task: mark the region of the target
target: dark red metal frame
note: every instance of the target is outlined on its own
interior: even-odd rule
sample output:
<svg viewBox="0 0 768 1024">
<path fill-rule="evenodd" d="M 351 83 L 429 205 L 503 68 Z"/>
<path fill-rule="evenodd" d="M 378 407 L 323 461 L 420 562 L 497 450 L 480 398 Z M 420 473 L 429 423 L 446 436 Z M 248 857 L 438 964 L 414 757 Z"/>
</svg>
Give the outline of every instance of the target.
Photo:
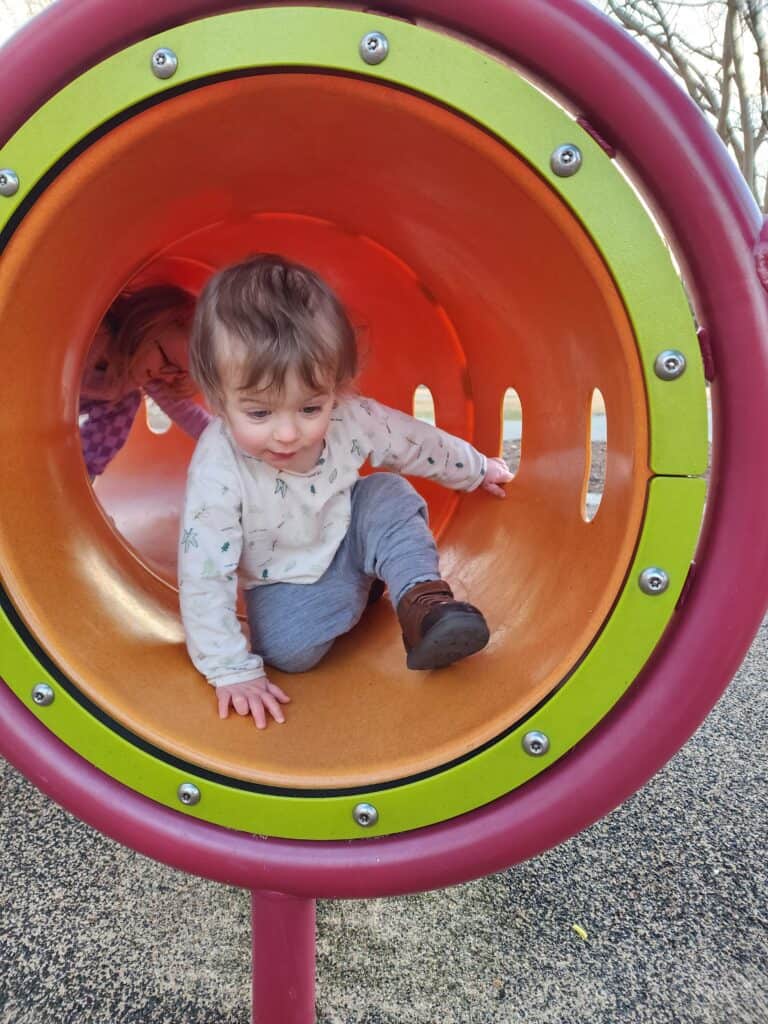
<svg viewBox="0 0 768 1024">
<path fill-rule="evenodd" d="M 685 273 L 714 357 L 713 397 L 715 462 L 697 570 L 683 606 L 653 657 L 620 705 L 570 754 L 532 782 L 491 805 L 445 823 L 398 836 L 348 843 L 263 839 L 210 825 L 153 803 L 99 772 L 50 734 L 5 687 L 0 687 L 0 751 L 45 792 L 91 825 L 140 852 L 184 870 L 255 890 L 275 890 L 297 897 L 294 934 L 307 937 L 312 926 L 307 901 L 315 897 L 371 897 L 446 886 L 506 867 L 555 845 L 610 811 L 639 787 L 670 758 L 706 716 L 740 664 L 768 604 L 768 473 L 765 468 L 768 439 L 768 301 L 757 275 L 753 253 L 761 228 L 760 213 L 721 143 L 693 105 L 646 53 L 586 2 L 575 0 L 430 0 L 380 1 L 376 10 L 441 25 L 504 53 L 565 99 L 618 152 L 666 228 Z M 0 69 L 4 101 L 0 119 L 0 139 L 6 139 L 45 100 L 83 70 L 123 47 L 180 22 L 258 4 L 200 0 L 156 0 L 150 7 L 131 0 L 61 0 L 8 43 Z M 290 1020 L 309 1020 L 309 982 L 304 981 L 304 1009 Z M 381 26 L 383 18 L 371 13 L 371 27 Z"/>
</svg>

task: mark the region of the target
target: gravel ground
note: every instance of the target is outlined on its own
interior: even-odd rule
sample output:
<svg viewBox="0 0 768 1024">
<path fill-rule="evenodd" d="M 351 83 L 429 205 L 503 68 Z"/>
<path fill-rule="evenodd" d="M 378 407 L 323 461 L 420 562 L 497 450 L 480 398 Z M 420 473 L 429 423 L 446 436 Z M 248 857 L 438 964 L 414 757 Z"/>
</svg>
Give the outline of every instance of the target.
<svg viewBox="0 0 768 1024">
<path fill-rule="evenodd" d="M 765 796 L 766 744 L 765 678 L 768 667 L 768 627 L 765 623 L 737 677 L 704 725 L 662 772 L 621 808 L 574 839 L 526 864 L 451 890 L 395 899 L 321 904 L 318 909 L 318 1024 L 520 1024 L 764 1024 L 768 1019 Z M 0 1022 L 8 1024 L 247 1024 L 250 999 L 249 899 L 247 893 L 192 878 L 149 861 L 88 829 L 41 795 L 7 765 L 0 765 Z"/>
</svg>

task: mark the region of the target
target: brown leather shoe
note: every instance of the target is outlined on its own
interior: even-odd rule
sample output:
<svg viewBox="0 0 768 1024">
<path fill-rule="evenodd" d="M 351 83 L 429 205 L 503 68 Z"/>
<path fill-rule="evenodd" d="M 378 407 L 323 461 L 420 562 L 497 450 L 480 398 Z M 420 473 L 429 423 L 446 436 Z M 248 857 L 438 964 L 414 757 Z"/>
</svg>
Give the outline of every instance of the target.
<svg viewBox="0 0 768 1024">
<path fill-rule="evenodd" d="M 403 639 L 407 654 L 408 669 L 425 670 L 443 667 L 485 648 L 489 638 L 488 626 L 481 612 L 471 604 L 456 601 L 450 588 L 444 580 L 418 583 L 405 593 L 398 604 L 397 613 L 403 632 Z"/>
</svg>

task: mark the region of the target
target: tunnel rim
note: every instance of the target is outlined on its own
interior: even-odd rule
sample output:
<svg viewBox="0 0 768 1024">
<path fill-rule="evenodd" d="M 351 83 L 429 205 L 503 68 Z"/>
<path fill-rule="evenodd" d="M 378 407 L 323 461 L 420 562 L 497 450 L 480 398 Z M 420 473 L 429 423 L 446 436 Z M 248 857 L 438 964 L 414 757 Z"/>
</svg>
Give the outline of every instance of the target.
<svg viewBox="0 0 768 1024">
<path fill-rule="evenodd" d="M 524 725 L 533 728 L 535 724 L 534 719 L 541 714 L 541 708 L 538 708 L 533 711 L 531 716 L 521 722 L 516 723 L 506 732 L 488 743 L 485 748 L 481 747 L 475 750 L 466 758 L 461 758 L 461 763 L 465 764 L 471 760 L 475 759 L 484 752 L 484 749 L 493 747 L 508 740 L 508 745 L 507 749 L 513 749 L 518 739 L 518 734 L 522 729 Z M 381 786 L 373 786 L 367 789 L 357 789 L 354 791 L 358 793 L 371 792 L 380 792 L 381 789 L 402 790 L 407 786 L 411 784 L 412 779 L 398 779 Z M 638 570 L 633 561 L 628 580 L 618 592 L 616 602 L 621 601 L 625 593 L 634 593 L 634 580 Z M 645 520 L 641 528 L 638 540 L 642 542 L 647 539 L 651 531 L 650 526 L 654 521 L 654 515 L 646 514 Z M 682 580 L 684 575 L 684 571 L 681 567 L 677 567 L 675 574 L 677 581 L 676 588 L 670 591 L 667 599 L 671 601 L 682 585 Z M 600 644 L 600 638 L 604 631 L 607 624 L 613 621 L 614 613 L 611 613 L 603 624 L 603 627 L 598 631 L 597 639 L 593 644 L 586 656 L 588 658 L 596 646 Z M 426 824 L 430 823 L 429 819 L 415 823 L 412 821 L 404 821 L 402 817 L 399 820 L 399 831 L 406 827 L 413 828 L 422 827 Z M 547 758 L 540 761 L 531 761 L 526 763 L 526 767 L 539 771 L 543 769 L 545 765 L 551 762 L 551 758 Z M 550 106 L 552 102 L 541 98 L 540 95 L 528 86 L 524 84 L 520 88 L 528 89 L 531 97 L 536 96 L 536 102 L 543 106 L 544 105 Z M 429 773 L 429 777 L 452 771 L 454 765 L 453 761 L 446 764 L 442 765 L 433 772 Z M 550 705 L 550 708 L 556 705 L 550 700 L 554 696 L 558 702 L 565 699 L 563 689 L 560 692 L 556 691 L 550 697 L 546 703 Z M 461 813 L 471 808 L 454 801 L 453 808 L 453 813 Z M 360 838 L 360 833 L 354 829 L 353 825 L 346 826 L 350 831 L 347 838 Z M 167 790 L 168 794 L 164 801 L 170 804 L 173 800 L 173 786 Z M 428 102 L 432 99 L 428 91 L 420 90 L 418 95 L 422 95 L 424 100 Z M 553 745 L 552 755 L 554 756 L 556 749 L 559 757 L 564 753 L 564 749 L 561 745 L 559 749 Z M 496 786 L 490 789 L 491 798 L 495 798 L 500 795 Z M 647 368 L 643 358 L 639 358 L 639 366 L 647 373 Z M 504 68 L 501 73 L 508 77 L 515 74 L 508 69 Z M 580 140 L 585 147 L 591 143 L 586 135 Z M 578 128 L 570 122 L 567 122 L 567 126 L 575 134 Z M 580 665 L 569 677 L 569 684 L 574 676 L 575 678 L 580 670 Z M 502 139 L 505 145 L 510 148 L 515 149 L 511 144 L 510 139 Z M 199 810 L 202 817 L 207 817 L 207 812 L 205 806 Z M 629 673 L 625 681 L 625 685 L 629 685 L 632 678 L 632 673 Z M 459 107 L 456 112 L 461 116 L 466 115 L 466 111 Z M 312 793 L 309 797 L 310 800 L 321 799 Z M 653 238 L 654 243 L 660 245 L 655 235 L 648 235 Z M 488 795 L 486 792 L 486 798 L 476 802 L 473 806 L 480 802 L 487 802 Z M 570 205 L 567 200 L 567 196 L 561 196 L 565 201 L 566 208 Z M 671 614 L 672 604 L 667 604 L 668 614 Z M 479 56 L 473 53 L 472 60 L 482 59 Z M 621 188 L 625 189 L 623 195 L 629 195 L 628 191 L 622 184 Z M 617 285 L 617 289 L 621 294 L 621 280 Z M 607 264 L 610 275 L 612 268 L 609 260 Z M 660 630 L 654 632 L 656 640 L 660 634 Z M 525 775 L 528 777 L 535 771 L 526 771 Z M 263 788 L 261 789 L 254 787 L 257 792 L 264 792 Z M 587 238 L 590 233 L 587 227 L 585 231 Z M 383 831 L 386 819 L 385 818 L 381 826 Z M 482 766 L 474 766 L 479 772 Z M 196 765 L 192 771 L 200 770 Z M 540 163 L 544 162 L 541 156 L 539 156 Z M 576 220 L 579 220 L 577 209 Z M 610 165 L 604 163 L 603 166 L 607 167 Z M 688 550 L 687 543 L 684 550 Z M 573 686 L 577 685 L 574 679 Z M 615 180 L 618 180 L 618 176 L 615 176 Z M 613 175 L 612 169 L 609 174 Z M 648 650 L 653 650 L 651 646 Z M 498 755 L 498 751 L 493 752 Z M 204 80 L 201 84 L 205 85 Z M 569 748 L 572 744 L 568 743 Z M 596 152 L 596 146 L 593 152 Z M 641 350 L 640 357 L 643 354 Z M 508 791 L 508 785 L 505 791 Z M 547 149 L 547 157 L 549 152 Z M 665 272 L 669 273 L 669 269 Z M 658 532 L 662 532 L 659 528 Z M 614 612 L 616 605 L 614 604 Z M 565 117 L 563 121 L 565 124 Z M 525 156 L 525 149 L 523 153 Z M 594 239 L 592 243 L 594 246 Z"/>
<path fill-rule="evenodd" d="M 518 0 L 514 10 L 497 2 L 468 10 L 448 2 L 403 2 L 396 9 L 464 32 L 528 64 L 583 107 L 609 138 L 623 144 L 692 266 L 691 277 L 700 296 L 710 287 L 713 300 L 701 305 L 712 316 L 710 342 L 720 370 L 714 412 L 723 419 L 716 438 L 733 472 L 713 475 L 713 492 L 720 506 L 728 482 L 730 496 L 722 513 L 708 516 L 703 552 L 719 555 L 699 570 L 688 592 L 685 622 L 676 624 L 632 693 L 572 754 L 567 765 L 556 766 L 522 790 L 460 820 L 414 834 L 367 844 L 261 843 L 212 827 L 184 836 L 187 852 L 177 850 L 184 819 L 122 789 L 61 745 L 5 691 L 0 694 L 16 731 L 4 737 L 8 757 L 42 788 L 100 829 L 158 859 L 212 878 L 246 886 L 269 884 L 300 895 L 373 896 L 431 888 L 463 881 L 541 852 L 597 819 L 642 785 L 687 739 L 716 701 L 744 654 L 765 608 L 765 585 L 756 579 L 758 565 L 765 563 L 765 546 L 727 545 L 727 530 L 750 533 L 766 503 L 766 485 L 755 481 L 748 497 L 738 480 L 755 451 L 739 452 L 738 443 L 766 425 L 766 395 L 753 364 L 765 365 L 766 301 L 755 276 L 750 253 L 761 222 L 756 207 L 713 133 L 657 66 L 603 17 L 573 0 L 545 6 L 538 0 Z M 111 27 L 94 0 L 60 0 L 56 13 L 66 11 L 69 20 L 59 28 L 49 16 L 38 39 L 29 29 L 12 53 L 23 63 L 57 39 L 64 44 L 68 62 L 79 61 L 78 37 L 100 54 L 119 31 L 143 29 L 129 3 L 117 0 L 110 7 L 117 20 Z M 698 239 L 707 252 L 707 234 L 722 247 L 724 262 L 744 287 L 747 316 L 734 362 L 728 363 L 730 322 L 737 311 L 714 275 L 693 258 Z M 679 668 L 689 650 L 687 666 L 701 684 L 696 696 L 653 733 L 644 758 L 631 764 L 620 755 L 627 743 L 647 736 L 654 709 L 679 690 Z M 725 648 L 700 653 L 695 642 L 718 626 L 721 612 L 735 609 L 743 613 Z M 211 8 L 210 2 L 184 5 L 163 0 L 154 7 L 158 17 Z M 46 747 L 44 759 L 62 758 L 61 779 L 48 777 L 35 746 L 25 742 L 24 734 Z M 616 77 L 609 96 L 596 75 L 575 75 L 573 70 L 602 64 Z M 752 517 L 739 518 L 738 497 L 751 498 Z M 643 118 L 626 119 L 622 104 L 639 105 Z M 121 816 L 109 812 L 113 801 L 121 802 Z M 149 835 L 145 825 L 152 817 L 157 830 Z M 664 166 L 655 164 L 661 147 L 665 152 Z M 663 175 L 671 166 L 677 173 L 667 181 Z M 744 404 L 735 408 L 739 388 Z M 16 90 L 25 78 L 15 75 Z"/>
</svg>

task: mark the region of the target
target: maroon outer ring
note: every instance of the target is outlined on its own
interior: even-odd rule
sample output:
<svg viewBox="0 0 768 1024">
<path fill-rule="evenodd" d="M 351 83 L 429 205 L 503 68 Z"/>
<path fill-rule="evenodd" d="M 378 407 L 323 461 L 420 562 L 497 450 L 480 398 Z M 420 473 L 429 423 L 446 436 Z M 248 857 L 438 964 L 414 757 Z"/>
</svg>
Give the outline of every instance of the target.
<svg viewBox="0 0 768 1024">
<path fill-rule="evenodd" d="M 712 350 L 716 375 L 713 387 L 716 459 L 696 572 L 683 608 L 626 697 L 572 752 L 527 785 L 492 804 L 451 821 L 401 835 L 356 842 L 266 840 L 204 823 L 139 796 L 89 765 L 46 730 L 6 688 L 0 688 L 0 751 L 41 789 L 90 824 L 140 852 L 186 871 L 253 889 L 273 889 L 301 896 L 357 898 L 417 891 L 465 881 L 528 858 L 568 838 L 617 806 L 659 769 L 690 736 L 716 702 L 744 656 L 768 604 L 768 529 L 768 474 L 760 470 L 768 437 L 768 302 L 757 278 L 752 252 L 761 224 L 759 211 L 713 130 L 655 61 L 584 0 L 405 0 L 393 3 L 380 0 L 376 7 L 415 20 L 427 20 L 493 47 L 534 73 L 588 120 L 624 159 L 674 241 Z M 8 137 L 38 105 L 86 68 L 123 47 L 180 22 L 228 10 L 267 5 L 206 0 L 156 0 L 148 12 L 131 0 L 61 0 L 7 44 L 0 71 L 5 108 L 0 116 L 0 140 Z"/>
</svg>

